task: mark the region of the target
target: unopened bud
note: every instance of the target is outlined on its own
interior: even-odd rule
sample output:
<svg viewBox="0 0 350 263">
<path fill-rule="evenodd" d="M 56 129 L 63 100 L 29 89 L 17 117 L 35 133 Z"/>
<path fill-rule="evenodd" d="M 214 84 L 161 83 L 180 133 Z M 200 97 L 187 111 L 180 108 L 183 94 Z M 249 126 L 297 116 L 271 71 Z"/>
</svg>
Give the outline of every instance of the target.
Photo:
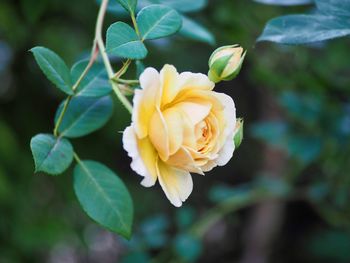
<svg viewBox="0 0 350 263">
<path fill-rule="evenodd" d="M 243 48 L 238 45 L 231 45 L 225 46 L 219 48 L 214 51 L 209 59 L 209 70 L 208 75 L 209 79 L 216 83 L 222 80 L 231 80 L 237 76 L 240 70 L 246 54 L 246 51 L 244 52 Z"/>
</svg>

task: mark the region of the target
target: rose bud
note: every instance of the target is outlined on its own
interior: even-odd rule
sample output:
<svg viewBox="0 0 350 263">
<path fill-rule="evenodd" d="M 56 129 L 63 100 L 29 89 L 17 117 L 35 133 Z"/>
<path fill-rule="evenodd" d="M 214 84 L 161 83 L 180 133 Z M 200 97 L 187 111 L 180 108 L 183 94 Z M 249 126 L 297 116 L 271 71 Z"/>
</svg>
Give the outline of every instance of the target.
<svg viewBox="0 0 350 263">
<path fill-rule="evenodd" d="M 244 52 L 243 48 L 238 45 L 230 45 L 228 46 L 224 46 L 219 48 L 214 51 L 209 59 L 209 69 L 208 76 L 210 80 L 216 83 L 223 80 L 227 81 L 231 80 L 237 76 L 240 70 L 246 54 L 246 51 Z"/>
<path fill-rule="evenodd" d="M 236 121 L 236 125 L 234 133 L 234 139 L 235 149 L 237 149 L 240 145 L 243 139 L 243 126 L 244 122 L 243 119 L 238 118 Z"/>
</svg>

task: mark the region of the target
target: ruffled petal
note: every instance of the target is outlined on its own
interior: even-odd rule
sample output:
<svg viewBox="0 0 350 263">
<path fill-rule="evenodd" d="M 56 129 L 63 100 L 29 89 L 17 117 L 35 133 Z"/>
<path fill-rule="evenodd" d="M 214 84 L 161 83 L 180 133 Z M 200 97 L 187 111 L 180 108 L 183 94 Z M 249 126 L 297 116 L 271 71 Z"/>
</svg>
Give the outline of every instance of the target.
<svg viewBox="0 0 350 263">
<path fill-rule="evenodd" d="M 148 138 L 145 138 L 141 140 L 138 140 L 132 126 L 129 126 L 124 130 L 123 135 L 123 145 L 124 149 L 128 152 L 128 156 L 132 158 L 131 167 L 135 172 L 144 177 L 141 183 L 144 187 L 149 187 L 154 185 L 157 179 L 157 173 L 156 164 L 158 156 L 154 148 Z"/>
<path fill-rule="evenodd" d="M 171 203 L 176 207 L 180 207 L 182 204 L 188 197 L 192 191 L 193 187 L 192 177 L 191 177 L 190 173 L 173 167 L 169 166 L 160 160 L 158 162 L 158 174 L 159 182 L 165 194 Z"/>
</svg>

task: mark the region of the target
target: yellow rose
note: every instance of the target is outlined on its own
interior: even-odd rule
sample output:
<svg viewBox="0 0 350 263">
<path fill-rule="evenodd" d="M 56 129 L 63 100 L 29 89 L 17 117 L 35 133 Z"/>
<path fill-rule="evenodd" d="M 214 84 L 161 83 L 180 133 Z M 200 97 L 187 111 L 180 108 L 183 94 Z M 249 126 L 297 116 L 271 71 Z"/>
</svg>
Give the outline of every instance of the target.
<svg viewBox="0 0 350 263">
<path fill-rule="evenodd" d="M 124 148 L 132 159 L 131 167 L 135 172 L 144 177 L 141 184 L 146 187 L 153 186 L 158 179 L 161 186 L 167 197 L 173 205 L 179 207 L 188 197 L 192 191 L 193 185 L 190 173 L 203 174 L 218 165 L 225 165 L 231 158 L 235 148 L 233 139 L 236 125 L 236 119 L 235 106 L 232 98 L 224 94 L 213 91 L 214 84 L 206 75 L 199 73 L 184 72 L 179 74 L 173 65 L 165 65 L 159 73 L 153 68 L 147 68 L 140 77 L 141 89 L 136 90 L 133 100 L 132 124 L 126 128 L 123 134 L 123 142 Z"/>
</svg>

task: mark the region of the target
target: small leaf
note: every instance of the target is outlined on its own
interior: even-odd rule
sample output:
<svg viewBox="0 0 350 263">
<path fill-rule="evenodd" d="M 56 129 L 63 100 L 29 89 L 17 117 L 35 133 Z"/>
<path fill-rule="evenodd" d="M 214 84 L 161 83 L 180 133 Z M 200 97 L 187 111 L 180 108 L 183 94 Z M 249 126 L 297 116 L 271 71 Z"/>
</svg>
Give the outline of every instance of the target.
<svg viewBox="0 0 350 263">
<path fill-rule="evenodd" d="M 39 66 L 48 79 L 52 82 L 60 89 L 64 92 L 69 95 L 74 95 L 72 88 L 72 83 L 69 70 L 67 66 L 63 60 L 55 53 L 47 48 L 41 47 L 34 47 L 29 51 L 33 52 L 35 58 Z"/>
<path fill-rule="evenodd" d="M 174 248 L 176 252 L 179 256 L 184 262 L 198 262 L 198 260 L 200 256 L 203 249 L 203 247 L 199 239 L 196 237 L 189 234 L 180 234 L 176 236 L 174 243 Z"/>
<path fill-rule="evenodd" d="M 90 69 L 86 75 L 82 80 L 76 90 L 76 96 L 97 97 L 108 95 L 112 90 L 108 77 L 107 73 L 103 64 L 99 63 L 95 63 Z M 71 72 L 73 82 L 76 83 L 80 76 L 82 74 L 88 63 L 86 59 L 78 62 L 72 67 Z"/>
<path fill-rule="evenodd" d="M 266 26 L 262 34 L 258 39 L 258 41 L 270 41 L 285 44 L 302 44 L 322 41 L 334 38 L 345 36 L 350 34 L 350 22 L 346 20 L 329 16 L 316 15 L 289 15 L 276 18 L 269 21 Z"/>
<path fill-rule="evenodd" d="M 30 145 L 32 152 L 35 164 L 35 172 L 43 171 L 49 174 L 56 175 L 60 174 L 66 170 L 72 162 L 73 158 L 73 147 L 67 139 L 63 138 L 57 138 L 52 135 L 48 134 L 39 134 L 31 139 Z"/>
<path fill-rule="evenodd" d="M 314 2 L 314 0 L 253 0 L 256 2 L 264 4 L 273 5 L 287 6 L 302 5 L 313 4 Z"/>
<path fill-rule="evenodd" d="M 68 106 L 67 110 L 60 125 L 58 130 L 61 136 L 69 137 L 74 138 L 83 136 L 95 131 L 102 127 L 110 118 L 112 114 L 113 108 L 113 102 L 110 96 L 101 97 L 99 98 L 84 97 L 78 96 L 80 97 L 73 97 L 71 101 Z M 56 113 L 55 124 L 62 110 L 64 102 L 62 103 L 58 109 Z"/>
<path fill-rule="evenodd" d="M 325 14 L 326 15 L 338 16 L 343 17 L 350 17 L 350 0 L 316 0 L 316 4 L 320 12 Z"/>
<path fill-rule="evenodd" d="M 138 35 L 136 33 L 133 28 L 126 24 L 122 22 L 116 22 L 109 27 L 107 31 L 107 37 L 106 50 L 108 54 L 113 55 L 119 56 L 124 58 L 135 59 L 143 59 L 147 54 L 147 50 L 143 43 L 139 39 Z"/>
<path fill-rule="evenodd" d="M 198 11 L 202 9 L 208 4 L 208 0 L 197 0 L 193 1 L 185 0 L 162 0 L 164 1 L 159 1 L 159 3 L 170 6 L 171 7 L 179 11 L 180 12 L 191 12 Z"/>
<path fill-rule="evenodd" d="M 188 17 L 182 16 L 182 20 L 183 22 L 182 27 L 179 33 L 183 36 L 195 40 L 210 44 L 210 45 L 214 45 L 215 43 L 215 39 L 213 35 L 204 27 L 198 23 L 193 20 L 189 19 Z"/>
<path fill-rule="evenodd" d="M 138 14 L 136 19 L 142 39 L 155 39 L 165 37 L 173 34 L 177 32 L 181 28 L 182 20 L 180 15 L 173 9 L 169 7 L 161 5 L 151 5 L 142 9 Z"/>
<path fill-rule="evenodd" d="M 91 161 L 82 161 L 75 166 L 74 173 L 74 189 L 77 197 L 84 211 L 95 221 L 108 229 L 117 233 L 126 238 L 130 238 L 133 216 L 133 206 L 131 197 L 125 185 L 115 173 L 105 166 L 97 162 Z"/>
<path fill-rule="evenodd" d="M 122 6 L 129 12 L 131 13 L 135 13 L 136 5 L 137 7 L 137 0 L 117 0 L 120 4 Z"/>
</svg>

